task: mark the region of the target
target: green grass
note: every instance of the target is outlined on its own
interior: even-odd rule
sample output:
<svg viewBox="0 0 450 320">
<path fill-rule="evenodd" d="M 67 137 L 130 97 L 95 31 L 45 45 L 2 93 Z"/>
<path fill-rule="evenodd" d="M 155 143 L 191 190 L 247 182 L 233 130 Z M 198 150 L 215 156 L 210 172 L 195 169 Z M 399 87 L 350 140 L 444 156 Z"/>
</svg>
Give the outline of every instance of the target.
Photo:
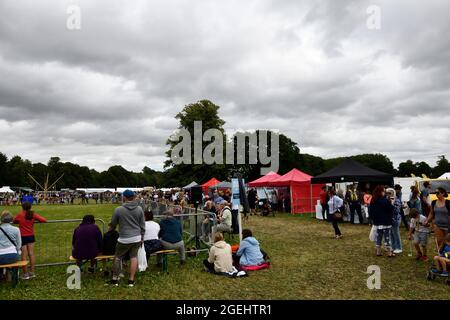
<svg viewBox="0 0 450 320">
<path fill-rule="evenodd" d="M 248 278 L 232 279 L 208 274 L 202 271 L 202 261 L 206 256 L 205 252 L 194 258 L 189 258 L 186 265 L 180 266 L 176 256 L 169 257 L 169 274 L 162 273 L 155 265 L 154 256 L 150 262 L 150 268 L 144 273 L 140 273 L 137 278 L 137 284 L 133 289 L 122 286 L 115 288 L 104 287 L 104 278 L 99 274 L 90 275 L 82 274 L 82 290 L 69 290 L 66 286 L 67 276 L 65 266 L 41 267 L 37 269 L 38 278 L 20 282 L 17 288 L 12 289 L 9 284 L 0 284 L 0 299 L 205 299 L 391 299 L 450 299 L 450 289 L 441 278 L 427 282 L 425 275 L 429 264 L 416 261 L 406 255 L 409 247 L 408 241 L 403 241 L 405 253 L 393 259 L 375 256 L 373 243 L 368 240 L 369 227 L 343 224 L 341 228 L 345 238 L 338 241 L 332 239 L 332 228 L 329 224 L 303 216 L 281 215 L 274 217 L 253 217 L 243 226 L 251 228 L 264 249 L 271 257 L 272 269 L 250 273 Z M 39 257 L 39 262 L 58 261 L 66 261 L 69 253 L 71 234 L 77 223 L 63 225 L 41 225 L 36 227 L 38 243 L 43 256 Z M 108 223 L 115 205 L 63 206 L 43 206 L 35 206 L 36 211 L 49 219 L 61 219 L 80 218 L 87 213 L 91 213 Z M 369 265 L 380 265 L 382 286 L 380 290 L 369 290 L 366 285 L 368 275 L 366 272 Z M 429 255 L 433 255 L 434 238 L 430 238 Z M 6 208 L 14 213 L 20 211 L 18 207 Z M 44 255 L 42 249 L 52 253 Z M 406 236 L 403 228 L 402 235 L 404 240 Z M 45 248 L 44 242 L 50 243 Z"/>
</svg>

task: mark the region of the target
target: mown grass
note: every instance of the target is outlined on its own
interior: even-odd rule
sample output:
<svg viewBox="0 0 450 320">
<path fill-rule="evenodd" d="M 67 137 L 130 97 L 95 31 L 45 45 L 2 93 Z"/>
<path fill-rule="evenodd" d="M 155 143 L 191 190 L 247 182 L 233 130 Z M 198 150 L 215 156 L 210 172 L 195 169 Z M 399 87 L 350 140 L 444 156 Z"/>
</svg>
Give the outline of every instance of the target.
<svg viewBox="0 0 450 320">
<path fill-rule="evenodd" d="M 202 261 L 206 256 L 205 252 L 194 258 L 189 258 L 187 264 L 180 266 L 176 256 L 169 257 L 169 274 L 164 274 L 156 267 L 154 257 L 150 262 L 150 267 L 146 272 L 138 274 L 137 285 L 133 288 L 122 287 L 104 287 L 104 277 L 99 273 L 92 275 L 82 274 L 82 290 L 69 290 L 66 286 L 67 277 L 66 266 L 42 267 L 37 269 L 38 278 L 20 282 L 17 288 L 13 289 L 7 284 L 0 284 L 0 299 L 175 299 L 179 300 L 204 299 L 401 299 L 450 299 L 450 289 L 441 278 L 431 282 L 424 279 L 429 264 L 416 261 L 406 255 L 409 247 L 408 241 L 403 241 L 405 253 L 393 259 L 375 256 L 373 245 L 368 239 L 369 227 L 344 224 L 342 228 L 344 239 L 337 241 L 332 238 L 332 228 L 328 223 L 314 220 L 306 216 L 296 216 L 280 214 L 275 217 L 252 217 L 244 226 L 252 229 L 262 246 L 271 255 L 272 269 L 250 273 L 248 278 L 231 279 L 209 274 L 202 271 Z M 41 261 L 45 260 L 56 261 L 67 260 L 66 247 L 75 224 L 63 226 L 37 226 L 37 242 L 51 242 L 47 249 L 53 252 L 52 257 L 40 257 Z M 115 205 L 65 206 L 35 206 L 36 211 L 50 219 L 80 218 L 87 213 L 91 213 L 108 223 Z M 382 286 L 380 290 L 369 290 L 365 284 L 369 275 L 366 272 L 369 265 L 380 265 Z M 430 256 L 434 253 L 434 239 L 430 238 L 429 248 Z M 18 213 L 19 207 L 8 207 L 14 213 Z M 406 231 L 402 230 L 403 239 L 406 239 Z"/>
</svg>

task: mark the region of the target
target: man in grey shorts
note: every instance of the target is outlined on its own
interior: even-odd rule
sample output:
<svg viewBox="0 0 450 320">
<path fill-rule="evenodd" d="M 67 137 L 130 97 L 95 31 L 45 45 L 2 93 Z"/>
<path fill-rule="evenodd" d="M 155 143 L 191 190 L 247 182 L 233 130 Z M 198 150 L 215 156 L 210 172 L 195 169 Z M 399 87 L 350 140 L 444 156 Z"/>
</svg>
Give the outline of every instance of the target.
<svg viewBox="0 0 450 320">
<path fill-rule="evenodd" d="M 128 283 L 128 287 L 133 287 L 135 282 L 134 278 L 138 267 L 137 254 L 140 247 L 142 245 L 145 232 L 145 223 L 144 212 L 135 199 L 135 193 L 130 190 L 125 190 L 123 194 L 124 200 L 123 205 L 115 209 L 110 225 L 110 230 L 114 230 L 118 224 L 119 226 L 119 236 L 116 248 L 113 266 L 113 275 L 112 280 L 108 281 L 108 284 L 118 286 L 119 275 L 121 271 L 123 258 L 128 254 L 130 259 L 130 271 Z"/>
</svg>

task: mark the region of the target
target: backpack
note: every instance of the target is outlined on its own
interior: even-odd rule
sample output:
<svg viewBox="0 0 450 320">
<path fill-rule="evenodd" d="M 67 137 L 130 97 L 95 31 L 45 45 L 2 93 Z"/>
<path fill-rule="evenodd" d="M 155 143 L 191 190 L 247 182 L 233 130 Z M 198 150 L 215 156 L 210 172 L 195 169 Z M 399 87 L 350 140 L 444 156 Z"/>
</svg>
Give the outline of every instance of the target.
<svg viewBox="0 0 450 320">
<path fill-rule="evenodd" d="M 445 206 L 450 216 L 450 200 L 446 199 L 445 202 Z M 433 200 L 435 201 L 432 201 L 432 206 L 433 212 L 436 205 L 437 201 L 437 200 Z"/>
<path fill-rule="evenodd" d="M 113 230 L 105 233 L 103 237 L 103 248 L 102 253 L 105 255 L 114 255 L 117 243 L 119 237 L 119 233 L 117 231 Z"/>
</svg>

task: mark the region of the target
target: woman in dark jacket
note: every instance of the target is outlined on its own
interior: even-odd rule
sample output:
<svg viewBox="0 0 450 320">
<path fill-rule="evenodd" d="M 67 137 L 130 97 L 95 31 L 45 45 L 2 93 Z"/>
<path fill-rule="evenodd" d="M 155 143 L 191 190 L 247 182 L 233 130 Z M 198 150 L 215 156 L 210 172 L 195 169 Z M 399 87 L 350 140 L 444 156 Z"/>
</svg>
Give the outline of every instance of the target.
<svg viewBox="0 0 450 320">
<path fill-rule="evenodd" d="M 385 247 L 388 252 L 388 257 L 393 257 L 395 256 L 392 250 L 391 244 L 390 233 L 392 226 L 394 207 L 392 203 L 386 198 L 385 194 L 385 190 L 383 186 L 377 186 L 374 191 L 370 206 L 369 207 L 369 218 L 373 221 L 373 225 L 377 228 L 376 251 L 376 256 L 382 256 L 382 252 L 381 247 L 383 238 L 384 236 Z"/>
<path fill-rule="evenodd" d="M 88 273 L 93 273 L 95 265 L 95 259 L 102 251 L 102 234 L 99 228 L 95 223 L 95 219 L 93 215 L 87 215 L 83 217 L 82 223 L 75 229 L 73 236 L 72 243 L 73 250 L 72 251 L 72 255 L 77 261 L 77 265 L 81 267 L 83 260 L 90 260 L 90 268 L 88 268 Z"/>
</svg>

